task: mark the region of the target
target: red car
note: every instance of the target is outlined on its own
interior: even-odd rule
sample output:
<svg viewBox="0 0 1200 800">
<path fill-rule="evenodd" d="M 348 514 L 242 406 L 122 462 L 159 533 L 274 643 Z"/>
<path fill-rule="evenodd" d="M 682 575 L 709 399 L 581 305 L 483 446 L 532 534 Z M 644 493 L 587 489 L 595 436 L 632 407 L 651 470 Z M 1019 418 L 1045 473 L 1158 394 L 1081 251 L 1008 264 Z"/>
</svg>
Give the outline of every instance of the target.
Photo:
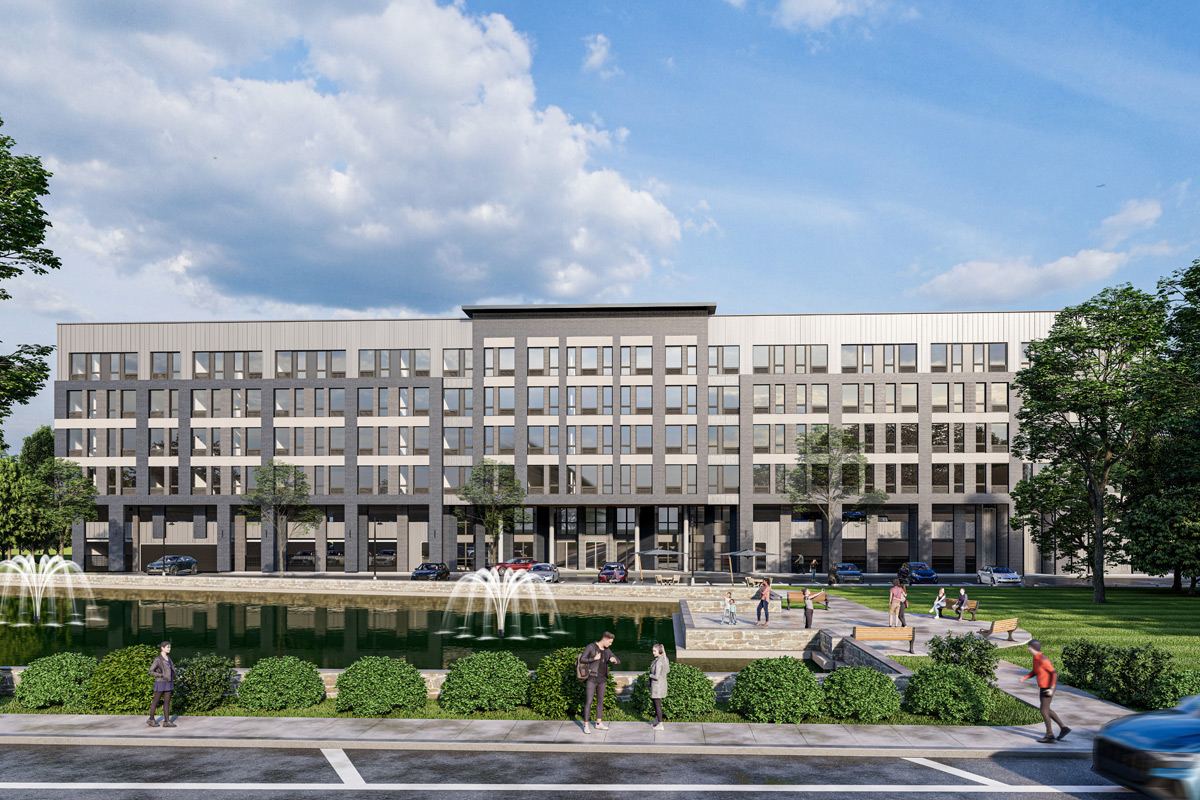
<svg viewBox="0 0 1200 800">
<path fill-rule="evenodd" d="M 598 582 L 615 583 L 627 583 L 628 575 L 626 567 L 622 563 L 613 562 L 604 564 L 598 575 Z"/>
<path fill-rule="evenodd" d="M 529 570 L 534 564 L 539 563 L 535 558 L 521 557 L 520 558 L 510 559 L 509 561 L 496 565 L 497 571 L 502 573 L 508 570 Z"/>
</svg>

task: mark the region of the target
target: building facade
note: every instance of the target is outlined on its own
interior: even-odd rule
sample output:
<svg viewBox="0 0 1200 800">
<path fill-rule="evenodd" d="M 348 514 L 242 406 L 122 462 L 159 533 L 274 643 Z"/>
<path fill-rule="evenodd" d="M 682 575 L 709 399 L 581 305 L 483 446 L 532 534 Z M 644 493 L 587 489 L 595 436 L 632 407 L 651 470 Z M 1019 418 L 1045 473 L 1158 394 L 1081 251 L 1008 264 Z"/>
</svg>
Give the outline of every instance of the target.
<svg viewBox="0 0 1200 800">
<path fill-rule="evenodd" d="M 79 463 L 99 487 L 98 521 L 76 526 L 72 553 L 89 570 L 134 571 L 166 553 L 193 555 L 205 571 L 275 571 L 278 550 L 240 511 L 240 495 L 254 479 L 253 469 L 272 457 L 304 467 L 322 523 L 288 537 L 287 570 L 407 572 L 423 560 L 444 561 L 462 571 L 521 554 L 554 562 L 566 569 L 590 569 L 612 560 L 633 564 L 636 551 L 657 548 L 681 553 L 644 560 L 647 569 L 718 570 L 729 567 L 720 554 L 746 548 L 765 553 L 737 565 L 743 570 L 806 571 L 828 536 L 827 561 L 852 561 L 869 572 L 893 570 L 906 560 L 925 560 L 941 571 L 966 572 L 988 563 L 1037 572 L 1043 565 L 1022 531 L 1010 529 L 1010 491 L 1023 467 L 1010 453 L 1018 399 L 1010 387 L 1028 342 L 1048 333 L 1054 312 L 722 316 L 711 303 L 691 304 L 464 307 L 464 319 L 59 325 L 55 403 L 56 453 Z M 837 508 L 830 531 L 811 509 L 793 509 L 781 494 L 784 470 L 796 466 L 795 437 L 823 426 L 854 427 L 867 453 L 866 483 L 890 495 L 885 508 L 861 521 Z M 452 510 L 473 463 L 485 457 L 512 464 L 529 493 L 530 522 L 504 535 L 498 555 L 480 527 L 459 523 Z"/>
</svg>

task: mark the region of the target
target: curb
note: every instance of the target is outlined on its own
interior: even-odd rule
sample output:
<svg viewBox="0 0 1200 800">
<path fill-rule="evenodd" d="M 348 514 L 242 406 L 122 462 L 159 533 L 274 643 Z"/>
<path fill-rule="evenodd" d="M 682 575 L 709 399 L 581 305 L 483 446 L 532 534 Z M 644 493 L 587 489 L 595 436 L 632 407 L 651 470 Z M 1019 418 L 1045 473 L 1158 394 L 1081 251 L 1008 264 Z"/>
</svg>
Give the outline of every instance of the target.
<svg viewBox="0 0 1200 800">
<path fill-rule="evenodd" d="M 465 752 L 508 752 L 697 755 L 812 756 L 918 758 L 996 758 L 1001 757 L 1086 758 L 1091 756 L 1091 749 L 1044 747 L 1039 749 L 1013 748 L 878 747 L 725 745 L 671 744 L 583 744 L 552 742 L 440 741 L 359 740 L 245 739 L 161 737 L 0 736 L 0 744 L 34 746 L 85 746 L 298 749 L 448 751 Z"/>
</svg>

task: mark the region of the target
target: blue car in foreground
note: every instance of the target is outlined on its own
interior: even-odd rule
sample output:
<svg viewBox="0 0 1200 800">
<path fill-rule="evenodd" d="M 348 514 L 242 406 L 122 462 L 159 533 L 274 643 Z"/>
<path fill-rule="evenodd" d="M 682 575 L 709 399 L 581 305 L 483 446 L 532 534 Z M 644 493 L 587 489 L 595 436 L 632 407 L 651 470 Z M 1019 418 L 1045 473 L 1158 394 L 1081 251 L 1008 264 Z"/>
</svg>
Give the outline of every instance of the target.
<svg viewBox="0 0 1200 800">
<path fill-rule="evenodd" d="M 1109 723 L 1102 728 L 1093 745 L 1093 771 L 1114 782 L 1153 797 L 1181 800 L 1200 800 L 1200 695 L 1183 699 L 1175 708 L 1130 715 Z"/>
</svg>

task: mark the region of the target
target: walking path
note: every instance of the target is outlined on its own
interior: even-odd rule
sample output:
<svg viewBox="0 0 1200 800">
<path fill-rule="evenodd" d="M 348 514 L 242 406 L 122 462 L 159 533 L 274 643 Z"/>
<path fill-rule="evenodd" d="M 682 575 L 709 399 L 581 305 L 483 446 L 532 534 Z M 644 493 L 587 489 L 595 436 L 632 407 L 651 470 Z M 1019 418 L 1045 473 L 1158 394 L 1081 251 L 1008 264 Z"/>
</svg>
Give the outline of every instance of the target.
<svg viewBox="0 0 1200 800">
<path fill-rule="evenodd" d="M 1037 744 L 1041 726 L 1003 727 L 870 725 L 812 725 L 732 723 L 667 723 L 665 732 L 654 732 L 646 722 L 613 722 L 609 730 L 584 735 L 579 723 L 550 721 L 268 718 L 228 717 L 179 717 L 175 729 L 148 728 L 142 716 L 58 715 L 13 714 L 1 716 L 0 745 L 68 745 L 376 749 L 462 751 L 523 750 L 543 752 L 708 753 L 930 757 L 990 757 L 998 754 L 1079 756 L 1090 753 L 1095 730 L 1080 723 L 1066 740 L 1052 745 Z"/>
</svg>

